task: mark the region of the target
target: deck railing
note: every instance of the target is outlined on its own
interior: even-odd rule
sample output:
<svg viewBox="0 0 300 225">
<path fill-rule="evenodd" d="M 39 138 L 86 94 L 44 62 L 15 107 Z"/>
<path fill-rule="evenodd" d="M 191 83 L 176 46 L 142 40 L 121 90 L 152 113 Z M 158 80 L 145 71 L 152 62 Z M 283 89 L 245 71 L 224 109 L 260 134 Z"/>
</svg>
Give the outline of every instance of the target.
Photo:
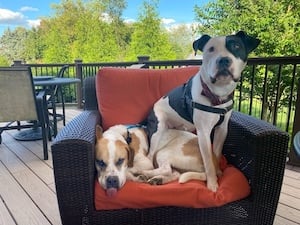
<svg viewBox="0 0 300 225">
<path fill-rule="evenodd" d="M 267 121 L 273 124 L 283 130 L 289 132 L 293 136 L 295 132 L 300 130 L 300 124 L 296 123 L 296 117 L 300 116 L 295 114 L 299 111 L 300 105 L 296 105 L 297 97 L 297 92 L 300 84 L 300 56 L 295 56 L 291 57 L 278 57 L 256 58 L 249 58 L 246 68 L 243 72 L 242 76 L 234 95 L 235 104 L 234 109 Z M 143 56 L 136 61 L 128 62 L 100 63 L 85 63 L 81 60 L 75 60 L 75 63 L 69 64 L 69 69 L 66 74 L 67 77 L 76 77 L 82 80 L 87 77 L 95 75 L 100 68 L 105 67 L 128 67 L 139 63 L 143 68 L 158 69 L 162 69 L 202 64 L 202 60 L 183 60 L 161 61 L 149 61 L 149 57 Z M 82 107 L 83 100 L 82 96 L 82 82 L 78 85 L 70 85 L 64 87 L 65 97 L 67 103 L 77 103 L 78 107 Z M 56 75 L 63 64 L 25 64 L 31 67 L 34 76 L 49 75 Z M 15 61 L 15 66 L 22 63 L 19 61 Z"/>
</svg>

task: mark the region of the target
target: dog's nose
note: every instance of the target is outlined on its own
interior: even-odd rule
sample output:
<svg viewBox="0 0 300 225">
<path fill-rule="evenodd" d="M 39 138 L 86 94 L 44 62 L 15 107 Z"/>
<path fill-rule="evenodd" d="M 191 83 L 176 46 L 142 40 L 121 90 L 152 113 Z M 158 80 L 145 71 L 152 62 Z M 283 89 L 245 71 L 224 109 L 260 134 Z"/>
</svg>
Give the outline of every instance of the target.
<svg viewBox="0 0 300 225">
<path fill-rule="evenodd" d="M 108 178 L 107 176 L 106 183 L 107 189 L 110 188 L 119 188 L 119 181 L 118 176 L 109 176 Z"/>
<path fill-rule="evenodd" d="M 219 68 L 225 68 L 229 67 L 232 63 L 232 59 L 228 57 L 221 57 L 217 60 L 217 64 Z"/>
</svg>

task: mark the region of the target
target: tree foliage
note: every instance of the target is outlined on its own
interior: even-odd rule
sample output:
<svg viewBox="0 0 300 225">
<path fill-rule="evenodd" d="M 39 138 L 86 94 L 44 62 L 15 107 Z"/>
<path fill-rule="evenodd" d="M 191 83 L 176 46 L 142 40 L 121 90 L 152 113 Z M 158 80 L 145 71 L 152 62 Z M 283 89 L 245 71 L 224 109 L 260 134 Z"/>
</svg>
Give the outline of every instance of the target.
<svg viewBox="0 0 300 225">
<path fill-rule="evenodd" d="M 11 63 L 13 60 L 20 59 L 30 63 L 70 63 L 77 59 L 81 59 L 85 62 L 102 62 L 113 61 L 136 60 L 138 55 L 148 55 L 153 59 L 161 60 L 165 59 L 186 58 L 191 47 L 191 41 L 187 44 L 183 44 L 184 37 L 191 34 L 189 32 L 185 32 L 183 28 L 169 32 L 162 26 L 158 11 L 158 0 L 145 1 L 142 5 L 140 15 L 137 22 L 130 23 L 126 23 L 122 17 L 123 12 L 127 5 L 127 0 L 63 0 L 58 4 L 52 4 L 53 15 L 49 17 L 41 18 L 41 23 L 39 27 L 29 30 L 20 27 L 14 30 L 7 29 L 0 39 L 0 45 L 1 55 Z"/>
<path fill-rule="evenodd" d="M 139 16 L 139 21 L 135 25 L 134 31 L 132 37 L 129 47 L 127 59 L 131 60 L 135 60 L 137 55 L 145 55 L 149 56 L 153 60 L 175 59 L 176 55 L 172 48 L 170 41 L 167 34 L 166 30 L 162 28 L 161 23 L 157 10 L 157 2 L 154 1 L 150 2 L 144 2 L 142 10 Z"/>
<path fill-rule="evenodd" d="M 7 29 L 0 38 L 1 57 L 10 63 L 17 58 L 30 63 L 70 63 L 79 58 L 86 62 L 93 62 L 135 60 L 138 55 L 149 55 L 152 60 L 175 59 L 186 59 L 192 52 L 192 28 L 184 25 L 168 30 L 162 25 L 158 10 L 158 0 L 145 0 L 141 6 L 138 21 L 131 23 L 126 23 L 122 17 L 123 12 L 129 0 L 62 0 L 59 4 L 52 4 L 53 13 L 51 17 L 42 18 L 40 26 L 34 29 L 26 29 L 19 27 L 14 30 Z M 299 1 L 294 0 L 290 1 L 286 0 L 277 1 L 267 0 L 258 1 L 254 0 L 216 0 L 203 7 L 195 7 L 196 18 L 199 22 L 198 32 L 212 34 L 227 34 L 242 29 L 248 33 L 258 37 L 263 41 L 255 53 L 260 56 L 299 55 L 300 50 L 299 25 Z"/>
<path fill-rule="evenodd" d="M 101 7 L 96 8 L 95 4 L 86 4 L 79 0 L 75 2 L 71 0 L 63 0 L 61 4 L 54 6 L 56 13 L 53 17 L 43 20 L 41 28 L 43 34 L 43 38 L 46 46 L 44 50 L 44 59 L 48 62 L 71 62 L 75 59 L 80 58 L 85 60 L 85 62 L 100 61 L 110 61 L 114 59 L 118 53 L 118 48 L 112 31 L 109 24 L 101 18 L 104 9 Z"/>
<path fill-rule="evenodd" d="M 26 41 L 28 35 L 28 31 L 25 28 L 19 27 L 12 31 L 9 29 L 6 30 L 0 40 L 0 45 L 1 55 L 2 55 L 10 61 L 14 59 L 24 60 L 25 59 L 24 55 L 25 49 L 25 39 Z"/>
<path fill-rule="evenodd" d="M 199 22 L 198 30 L 200 33 L 217 34 L 230 34 L 240 30 L 244 30 L 249 34 L 257 37 L 262 40 L 260 47 L 256 50 L 256 54 L 262 56 L 275 56 L 298 55 L 300 54 L 300 31 L 299 27 L 300 23 L 300 2 L 295 0 L 281 0 L 277 1 L 271 0 L 238 0 L 217 0 L 208 4 L 204 8 L 197 6 L 195 8 L 196 18 Z"/>
<path fill-rule="evenodd" d="M 192 48 L 192 44 L 194 40 L 193 37 L 193 31 L 190 26 L 183 24 L 180 25 L 169 29 L 168 34 L 172 49 L 175 53 L 177 59 L 184 59 L 189 58 L 192 54 L 193 56 L 194 52 Z"/>
</svg>

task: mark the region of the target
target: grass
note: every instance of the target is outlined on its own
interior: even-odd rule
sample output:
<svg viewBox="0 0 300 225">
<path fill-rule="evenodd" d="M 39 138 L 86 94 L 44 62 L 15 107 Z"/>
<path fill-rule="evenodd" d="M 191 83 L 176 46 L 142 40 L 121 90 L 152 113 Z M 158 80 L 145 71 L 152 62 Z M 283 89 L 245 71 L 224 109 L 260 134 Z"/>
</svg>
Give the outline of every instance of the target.
<svg viewBox="0 0 300 225">
<path fill-rule="evenodd" d="M 288 118 L 288 111 L 289 111 L 288 107 L 278 107 L 277 112 L 277 117 L 275 125 L 273 122 L 274 116 L 268 121 L 266 122 L 269 122 L 273 124 L 280 129 L 284 131 L 287 131 L 290 135 L 292 134 L 293 124 L 293 119 L 295 115 L 295 107 L 292 107 L 291 110 L 290 114 L 290 118 Z M 251 99 L 242 100 L 241 105 L 240 112 L 253 116 L 257 118 L 262 119 L 261 115 L 262 113 L 262 101 L 256 98 L 253 98 L 252 102 L 252 106 L 250 109 L 251 103 Z M 239 99 L 236 95 L 235 98 L 235 103 L 234 107 L 237 111 L 239 107 Z M 269 110 L 268 113 L 270 113 Z"/>
</svg>

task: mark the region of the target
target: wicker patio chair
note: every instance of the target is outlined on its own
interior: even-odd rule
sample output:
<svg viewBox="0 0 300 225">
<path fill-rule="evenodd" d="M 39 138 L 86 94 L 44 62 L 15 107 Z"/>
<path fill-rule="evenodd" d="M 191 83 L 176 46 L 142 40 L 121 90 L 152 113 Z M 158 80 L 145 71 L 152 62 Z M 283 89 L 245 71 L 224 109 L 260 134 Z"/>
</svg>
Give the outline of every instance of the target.
<svg viewBox="0 0 300 225">
<path fill-rule="evenodd" d="M 40 127 L 43 141 L 43 149 L 44 159 L 48 160 L 47 137 L 48 129 L 49 127 L 45 91 L 40 91 L 37 95 L 34 88 L 32 76 L 30 67 L 0 67 L 0 122 L 9 122 L 4 126 L 0 128 L 0 144 L 1 142 L 1 133 L 5 130 L 29 128 L 36 128 Z M 21 121 L 34 121 L 34 123 L 23 123 L 22 125 Z M 18 125 L 14 125 L 13 121 L 18 121 Z"/>
<path fill-rule="evenodd" d="M 224 146 L 223 153 L 229 162 L 241 171 L 246 177 L 251 187 L 251 194 L 247 198 L 227 204 L 221 207 L 203 208 L 161 207 L 140 209 L 96 210 L 94 202 L 95 168 L 94 164 L 95 128 L 96 124 L 102 124 L 103 120 L 99 112 L 95 84 L 95 77 L 90 77 L 85 80 L 84 85 L 85 106 L 84 111 L 64 127 L 57 136 L 52 146 L 53 163 L 57 196 L 61 218 L 64 225 L 88 224 L 121 225 L 140 225 L 144 224 L 155 225 L 164 224 L 185 225 L 200 224 L 207 225 L 242 225 L 269 225 L 273 224 L 282 184 L 289 138 L 287 134 L 268 123 L 234 111 L 229 124 L 229 132 Z"/>
</svg>

